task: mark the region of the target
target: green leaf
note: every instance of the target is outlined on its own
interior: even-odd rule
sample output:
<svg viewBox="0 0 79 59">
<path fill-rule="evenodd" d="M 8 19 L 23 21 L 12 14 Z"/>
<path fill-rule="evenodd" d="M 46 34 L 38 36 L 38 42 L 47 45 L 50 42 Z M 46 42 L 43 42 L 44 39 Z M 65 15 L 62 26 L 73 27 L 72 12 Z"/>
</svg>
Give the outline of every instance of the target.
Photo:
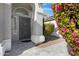
<svg viewBox="0 0 79 59">
<path fill-rule="evenodd" d="M 79 24 L 79 19 L 77 22 L 78 26 Z"/>
</svg>

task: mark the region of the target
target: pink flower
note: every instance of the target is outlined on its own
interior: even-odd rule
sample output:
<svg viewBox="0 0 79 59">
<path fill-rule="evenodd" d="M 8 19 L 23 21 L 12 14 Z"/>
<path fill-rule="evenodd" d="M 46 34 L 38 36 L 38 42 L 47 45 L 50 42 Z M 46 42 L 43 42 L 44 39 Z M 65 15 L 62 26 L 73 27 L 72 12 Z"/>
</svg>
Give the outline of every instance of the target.
<svg viewBox="0 0 79 59">
<path fill-rule="evenodd" d="M 76 37 L 72 39 L 75 43 L 79 43 L 79 38 Z"/>
<path fill-rule="evenodd" d="M 78 33 L 76 32 L 72 32 L 71 35 L 74 36 Z"/>
<path fill-rule="evenodd" d="M 58 13 L 61 9 L 59 4 L 58 3 L 55 7 L 55 9 Z"/>
<path fill-rule="evenodd" d="M 71 20 L 70 18 L 70 22 L 74 22 L 74 21 L 73 17 Z"/>
<path fill-rule="evenodd" d="M 65 32 L 67 32 L 67 28 L 65 26 L 62 30 Z"/>
<path fill-rule="evenodd" d="M 79 49 L 79 46 L 74 46 L 74 50 Z"/>
<path fill-rule="evenodd" d="M 57 27 L 58 26 L 58 22 L 56 22 Z"/>
</svg>

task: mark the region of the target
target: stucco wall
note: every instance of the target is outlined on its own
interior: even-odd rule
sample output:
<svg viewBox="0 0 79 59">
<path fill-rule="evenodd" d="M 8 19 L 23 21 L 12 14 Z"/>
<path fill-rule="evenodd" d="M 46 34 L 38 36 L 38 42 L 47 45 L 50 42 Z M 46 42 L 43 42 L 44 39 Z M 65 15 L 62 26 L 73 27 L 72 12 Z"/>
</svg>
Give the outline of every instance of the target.
<svg viewBox="0 0 79 59">
<path fill-rule="evenodd" d="M 33 26 L 34 24 L 33 31 L 34 29 L 33 34 L 36 35 L 41 35 L 43 30 L 42 28 L 43 26 L 43 20 L 42 22 L 43 16 L 39 13 L 37 13 L 36 18 L 37 20 L 34 21 Z"/>
<path fill-rule="evenodd" d="M 2 5 L 0 2 L 0 55 L 4 55 L 5 51 L 7 51 L 11 49 L 11 5 L 10 4 L 6 4 L 2 3 Z"/>
<path fill-rule="evenodd" d="M 4 16 L 5 24 L 5 39 L 11 39 L 11 5 L 7 4 L 5 4 L 4 9 L 5 10 L 4 12 L 5 18 Z"/>
<path fill-rule="evenodd" d="M 41 7 L 39 7 L 38 3 L 35 3 L 35 4 L 34 17 L 33 26 L 32 30 L 33 29 L 32 31 L 33 35 L 42 35 L 43 33 L 43 13 L 42 15 L 43 11 Z"/>
<path fill-rule="evenodd" d="M 1 4 L 0 2 L 0 41 L 7 39 L 11 39 L 11 10 L 9 5 L 7 4 Z"/>
<path fill-rule="evenodd" d="M 2 42 L 4 38 L 4 24 L 5 26 L 4 19 L 5 16 L 4 11 L 4 4 L 0 4 L 0 42 Z"/>
</svg>

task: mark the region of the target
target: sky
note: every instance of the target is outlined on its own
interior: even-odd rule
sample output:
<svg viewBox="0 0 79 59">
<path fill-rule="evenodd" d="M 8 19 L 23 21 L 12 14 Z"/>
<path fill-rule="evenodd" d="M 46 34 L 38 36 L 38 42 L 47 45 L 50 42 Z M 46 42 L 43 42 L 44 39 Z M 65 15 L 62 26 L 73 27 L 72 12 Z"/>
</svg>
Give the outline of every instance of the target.
<svg viewBox="0 0 79 59">
<path fill-rule="evenodd" d="M 43 3 L 42 7 L 44 12 L 49 15 L 52 16 L 53 16 L 53 12 L 51 8 L 51 3 Z"/>
</svg>

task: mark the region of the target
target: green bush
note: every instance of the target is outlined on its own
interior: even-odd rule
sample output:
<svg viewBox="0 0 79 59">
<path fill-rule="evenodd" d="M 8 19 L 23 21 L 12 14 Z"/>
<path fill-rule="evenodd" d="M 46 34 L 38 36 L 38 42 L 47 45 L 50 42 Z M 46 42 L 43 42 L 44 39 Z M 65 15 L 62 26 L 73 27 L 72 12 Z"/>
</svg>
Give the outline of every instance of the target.
<svg viewBox="0 0 79 59">
<path fill-rule="evenodd" d="M 54 25 L 50 23 L 44 23 L 44 35 L 47 36 L 51 35 L 54 30 Z"/>
</svg>

